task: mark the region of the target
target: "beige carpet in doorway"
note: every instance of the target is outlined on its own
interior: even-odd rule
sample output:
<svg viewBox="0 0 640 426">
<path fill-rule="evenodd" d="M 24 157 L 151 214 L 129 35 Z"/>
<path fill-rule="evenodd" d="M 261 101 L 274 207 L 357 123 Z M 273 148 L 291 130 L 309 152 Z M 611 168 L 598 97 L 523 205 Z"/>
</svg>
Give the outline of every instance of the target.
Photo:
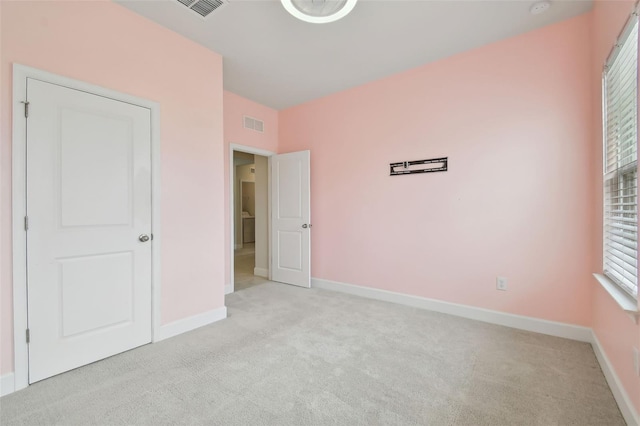
<svg viewBox="0 0 640 426">
<path fill-rule="evenodd" d="M 236 249 L 234 255 L 234 291 L 240 291 L 268 281 L 267 279 L 254 275 L 255 261 L 255 243 L 245 243 L 241 249 Z"/>
</svg>

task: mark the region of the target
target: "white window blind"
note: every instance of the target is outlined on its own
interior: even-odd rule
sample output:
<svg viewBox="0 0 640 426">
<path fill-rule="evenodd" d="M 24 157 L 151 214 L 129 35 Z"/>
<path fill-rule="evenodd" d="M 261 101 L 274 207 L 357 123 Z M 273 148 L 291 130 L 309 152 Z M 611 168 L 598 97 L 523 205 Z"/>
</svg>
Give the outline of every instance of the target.
<svg viewBox="0 0 640 426">
<path fill-rule="evenodd" d="M 632 296 L 637 297 L 638 287 L 638 219 L 637 186 L 637 112 L 638 34 L 638 18 L 633 16 L 611 54 L 605 67 L 603 82 L 604 172 L 604 243 L 603 264 L 604 274 Z"/>
</svg>

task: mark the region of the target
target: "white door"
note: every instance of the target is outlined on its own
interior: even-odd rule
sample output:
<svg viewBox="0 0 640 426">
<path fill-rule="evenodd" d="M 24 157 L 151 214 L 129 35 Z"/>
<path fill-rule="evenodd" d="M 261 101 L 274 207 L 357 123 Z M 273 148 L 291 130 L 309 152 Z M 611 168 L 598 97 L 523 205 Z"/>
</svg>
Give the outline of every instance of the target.
<svg viewBox="0 0 640 426">
<path fill-rule="evenodd" d="M 29 383 L 34 382 L 144 344 L 151 341 L 151 241 L 144 236 L 151 237 L 151 175 L 150 110 L 104 97 L 28 78 L 27 85 L 29 112 L 27 120 L 27 208 L 28 221 L 27 244 L 29 355 Z"/>
<path fill-rule="evenodd" d="M 280 282 L 310 288 L 310 282 L 310 150 L 271 156 L 272 228 L 271 248 L 272 258 L 272 280 Z"/>
</svg>

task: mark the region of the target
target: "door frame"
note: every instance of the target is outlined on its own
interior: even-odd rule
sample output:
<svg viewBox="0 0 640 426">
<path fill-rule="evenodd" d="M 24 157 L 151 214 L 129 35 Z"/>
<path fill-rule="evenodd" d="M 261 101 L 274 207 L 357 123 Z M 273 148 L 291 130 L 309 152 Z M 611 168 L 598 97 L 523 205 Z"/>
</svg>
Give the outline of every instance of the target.
<svg viewBox="0 0 640 426">
<path fill-rule="evenodd" d="M 26 151 L 27 124 L 24 112 L 24 98 L 27 86 L 27 77 L 123 102 L 149 109 L 151 114 L 151 222 L 153 239 L 151 247 L 152 253 L 151 289 L 152 317 L 152 343 L 160 339 L 160 311 L 161 273 L 160 191 L 161 185 L 160 176 L 160 105 L 156 102 L 122 93 L 96 85 L 65 77 L 38 69 L 13 63 L 13 80 L 12 111 L 13 117 L 12 140 L 12 221 L 13 279 L 14 387 L 16 391 L 27 387 L 29 370 L 28 347 L 25 335 L 28 323 L 27 269 L 26 236 L 23 219 L 26 215 L 26 168 L 27 164 Z"/>
<path fill-rule="evenodd" d="M 271 151 L 244 145 L 233 143 L 229 143 L 229 192 L 230 224 L 229 228 L 230 242 L 229 253 L 230 281 L 225 287 L 225 295 L 235 291 L 235 282 L 234 271 L 235 261 L 234 257 L 235 249 L 235 209 L 234 174 L 235 168 L 233 160 L 233 153 L 236 151 L 267 157 L 268 161 L 268 176 L 267 187 L 268 193 L 267 197 L 268 201 L 267 215 L 268 229 L 268 235 L 271 236 L 271 196 L 269 191 L 271 162 L 270 156 L 277 154 Z M 269 275 L 268 279 L 271 279 L 271 266 L 269 260 Z M 269 259 L 271 257 L 269 252 Z"/>
</svg>

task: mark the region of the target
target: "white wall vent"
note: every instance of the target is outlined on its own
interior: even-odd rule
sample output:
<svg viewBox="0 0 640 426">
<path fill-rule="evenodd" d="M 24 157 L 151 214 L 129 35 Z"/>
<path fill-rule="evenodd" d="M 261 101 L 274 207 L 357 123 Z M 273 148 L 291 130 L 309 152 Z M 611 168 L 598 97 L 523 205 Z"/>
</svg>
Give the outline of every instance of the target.
<svg viewBox="0 0 640 426">
<path fill-rule="evenodd" d="M 264 132 L 264 122 L 258 119 L 248 116 L 244 116 L 243 118 L 244 124 L 244 128 L 256 131 L 262 133 Z"/>
<path fill-rule="evenodd" d="M 198 14 L 204 18 L 210 15 L 214 11 L 218 9 L 227 4 L 227 0 L 177 0 L 182 4 Z"/>
</svg>

